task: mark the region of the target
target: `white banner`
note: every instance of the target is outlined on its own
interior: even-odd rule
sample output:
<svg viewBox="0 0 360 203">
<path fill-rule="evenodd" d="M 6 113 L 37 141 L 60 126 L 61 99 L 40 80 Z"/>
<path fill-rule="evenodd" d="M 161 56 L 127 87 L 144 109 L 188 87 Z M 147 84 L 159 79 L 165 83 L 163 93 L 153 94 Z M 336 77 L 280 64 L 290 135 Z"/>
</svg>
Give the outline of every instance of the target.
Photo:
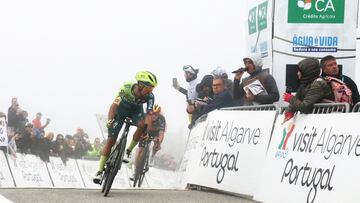
<svg viewBox="0 0 360 203">
<path fill-rule="evenodd" d="M 247 45 L 247 54 L 256 53 L 261 53 L 263 60 L 263 69 L 269 68 L 270 72 L 272 71 L 272 14 L 273 0 L 252 0 L 248 1 L 249 9 L 248 17 L 245 30 L 247 30 L 247 35 L 246 39 Z"/>
<path fill-rule="evenodd" d="M 68 159 L 65 166 L 60 157 L 50 157 L 50 162 L 47 164 L 49 172 L 53 182 L 55 188 L 81 188 L 85 187 L 83 182 L 76 163 L 74 159 Z"/>
<path fill-rule="evenodd" d="M 196 145 L 197 147 L 200 137 L 200 136 L 204 130 L 206 125 L 205 121 L 201 122 L 197 122 L 195 126 L 192 128 L 188 137 L 186 149 L 179 168 L 177 176 L 178 176 L 177 181 L 180 188 L 186 188 L 187 184 L 191 178 L 191 175 L 194 175 L 189 172 L 188 171 L 191 166 L 190 164 L 191 158 L 196 150 Z"/>
<path fill-rule="evenodd" d="M 268 152 L 265 166 L 262 175 L 260 186 L 254 200 L 270 203 L 277 203 L 286 202 L 297 203 L 324 202 L 329 203 L 333 202 L 336 203 L 340 202 L 344 203 L 357 202 L 360 198 L 360 193 L 357 191 L 360 186 L 360 164 L 359 160 L 360 152 L 360 129 L 356 124 L 360 119 L 360 113 L 346 113 L 342 114 L 297 115 L 295 120 L 290 120 L 282 126 L 283 116 L 278 117 Z"/>
<path fill-rule="evenodd" d="M 1 117 L 0 120 L 0 146 L 8 146 L 8 142 L 7 129 L 6 121 L 4 117 Z"/>
<path fill-rule="evenodd" d="M 4 153 L 0 149 L 0 188 L 14 187 L 15 186 L 14 183 L 9 167 L 7 163 L 7 161 Z"/>
<path fill-rule="evenodd" d="M 276 111 L 213 111 L 208 116 L 205 129 L 200 135 L 200 139 L 195 151 L 192 155 L 192 160 L 189 164 L 187 173 L 192 174 L 189 183 L 195 184 L 246 195 L 253 195 L 257 186 L 259 174 L 265 159 L 267 147 L 270 139 L 274 120 L 276 115 Z"/>
<path fill-rule="evenodd" d="M 93 178 L 98 170 L 99 165 L 99 161 L 87 160 L 76 160 L 77 164 L 78 164 L 81 175 L 83 178 L 84 183 L 86 188 L 99 189 L 101 188 L 101 186 L 93 183 Z"/>
<path fill-rule="evenodd" d="M 40 158 L 33 155 L 28 155 L 16 153 L 17 159 L 9 159 L 9 165 L 15 181 L 16 187 L 53 187 L 48 171 L 44 162 Z"/>
<path fill-rule="evenodd" d="M 321 58 L 327 55 L 332 55 L 336 57 L 339 65 L 342 65 L 344 75 L 353 76 L 355 72 L 356 30 L 357 8 L 358 1 L 330 0 L 314 0 L 310 1 L 296 0 L 284 0 L 282 1 L 276 1 L 275 6 L 273 49 L 274 53 L 273 60 L 273 74 L 276 79 L 278 87 L 280 92 L 285 92 L 285 88 L 286 80 L 284 72 L 289 72 L 293 69 L 297 69 L 295 65 L 301 60 L 306 57 L 317 57 Z M 296 78 L 296 71 L 291 75 Z"/>
</svg>

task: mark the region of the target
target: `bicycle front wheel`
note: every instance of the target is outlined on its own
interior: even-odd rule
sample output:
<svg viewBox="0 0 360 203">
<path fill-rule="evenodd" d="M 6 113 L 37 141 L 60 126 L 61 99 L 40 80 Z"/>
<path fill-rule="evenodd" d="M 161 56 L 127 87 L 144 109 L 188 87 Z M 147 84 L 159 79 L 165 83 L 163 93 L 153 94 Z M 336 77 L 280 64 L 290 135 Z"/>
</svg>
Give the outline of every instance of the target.
<svg viewBox="0 0 360 203">
<path fill-rule="evenodd" d="M 126 140 L 122 138 L 121 139 L 119 145 L 115 150 L 116 150 L 114 156 L 115 154 L 115 157 L 112 164 L 109 165 L 111 165 L 108 176 L 106 182 L 104 194 L 104 196 L 107 196 L 110 190 L 116 175 L 118 171 L 121 167 L 126 145 Z"/>
</svg>

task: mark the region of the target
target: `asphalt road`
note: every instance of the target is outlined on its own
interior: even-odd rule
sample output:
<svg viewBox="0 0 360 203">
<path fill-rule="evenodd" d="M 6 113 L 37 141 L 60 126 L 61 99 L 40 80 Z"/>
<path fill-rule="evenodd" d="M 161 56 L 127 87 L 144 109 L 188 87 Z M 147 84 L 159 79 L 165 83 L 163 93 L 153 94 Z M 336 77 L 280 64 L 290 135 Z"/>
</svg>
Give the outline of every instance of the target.
<svg viewBox="0 0 360 203">
<path fill-rule="evenodd" d="M 84 202 L 89 203 L 95 203 L 103 202 L 110 203 L 114 202 L 119 203 L 130 202 L 143 203 L 141 202 L 152 203 L 169 202 L 173 203 L 180 202 L 198 202 L 196 203 L 204 202 L 208 203 L 215 202 L 220 202 L 253 203 L 257 202 L 249 200 L 240 197 L 227 194 L 216 193 L 216 192 L 176 190 L 111 190 L 108 197 L 104 197 L 99 190 L 64 189 L 23 189 L 19 188 L 15 189 L 7 189 L 1 188 L 0 194 L 6 198 L 16 203 L 52 202 L 57 203 L 67 202 L 76 203 L 80 203 Z"/>
</svg>

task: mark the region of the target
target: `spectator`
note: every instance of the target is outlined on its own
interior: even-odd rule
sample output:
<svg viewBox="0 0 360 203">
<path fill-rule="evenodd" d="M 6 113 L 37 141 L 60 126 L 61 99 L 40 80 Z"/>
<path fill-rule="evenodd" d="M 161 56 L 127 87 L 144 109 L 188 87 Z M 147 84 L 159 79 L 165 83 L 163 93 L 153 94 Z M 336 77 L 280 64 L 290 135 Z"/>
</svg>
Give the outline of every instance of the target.
<svg viewBox="0 0 360 203">
<path fill-rule="evenodd" d="M 220 108 L 233 106 L 233 99 L 229 91 L 225 87 L 225 83 L 226 79 L 221 77 L 217 77 L 213 79 L 212 87 L 214 95 L 214 99 L 210 101 L 209 101 L 208 105 L 199 106 L 195 106 L 198 110 L 196 116 L 194 113 L 194 121 L 202 115 L 212 111 Z M 194 123 L 195 122 L 191 123 L 194 124 Z"/>
<path fill-rule="evenodd" d="M 29 124 L 28 116 L 28 112 L 20 109 L 17 111 L 19 112 L 18 115 L 18 125 L 16 129 L 21 132 L 23 132 L 25 130 L 25 126 L 28 122 Z"/>
<path fill-rule="evenodd" d="M 228 74 L 227 74 L 225 69 L 219 66 L 218 66 L 212 71 L 212 75 L 215 77 L 220 77 L 225 79 L 225 88 L 228 89 L 232 96 L 233 92 L 233 82 L 229 79 L 228 78 Z"/>
<path fill-rule="evenodd" d="M 7 153 L 7 146 L 5 146 L 9 144 L 5 142 L 9 142 L 7 141 L 10 140 L 9 135 L 8 133 L 6 138 L 8 138 L 7 140 L 3 140 L 1 144 L 3 145 L 1 147 L 0 145 L 0 150 L 1 150 L 5 153 Z M 6 124 L 6 114 L 2 112 L 0 112 L 0 118 L 4 118 L 4 124 L 1 120 L 1 125 L 3 128 L 4 131 L 5 129 L 7 133 Z M 2 135 L 5 136 L 5 134 Z"/>
<path fill-rule="evenodd" d="M 52 141 L 54 137 L 54 133 L 52 132 L 48 132 L 45 137 L 40 139 L 39 141 L 38 148 L 39 148 L 38 153 L 40 158 L 45 162 L 50 162 L 49 157 L 50 155 L 53 150 L 53 145 Z"/>
<path fill-rule="evenodd" d="M 82 128 L 78 128 L 77 127 L 76 132 L 73 136 L 73 138 L 76 138 L 80 140 L 84 138 L 85 134 L 86 134 Z"/>
<path fill-rule="evenodd" d="M 17 143 L 19 139 L 21 136 L 20 132 L 16 132 L 12 134 L 9 134 L 9 141 L 10 139 L 8 146 L 8 150 L 10 155 L 14 158 L 16 158 L 17 148 Z"/>
<path fill-rule="evenodd" d="M 41 121 L 42 115 L 41 111 L 40 113 L 39 111 L 36 115 L 35 119 L 33 119 L 32 123 L 34 127 L 34 131 L 36 136 L 36 138 L 40 139 L 41 137 L 41 131 L 45 131 L 43 130 L 49 125 L 50 121 L 49 117 L 48 119 L 47 117 L 45 125 L 42 125 Z"/>
<path fill-rule="evenodd" d="M 324 77 L 328 76 L 333 77 L 339 79 L 345 83 L 350 89 L 352 93 L 352 104 L 355 105 L 360 100 L 359 96 L 359 92 L 356 84 L 351 78 L 342 74 L 340 74 L 338 65 L 334 56 L 330 55 L 323 57 L 320 62 L 320 66 L 322 69 L 322 76 Z"/>
<path fill-rule="evenodd" d="M 102 147 L 101 143 L 99 138 L 95 138 L 94 143 L 95 144 L 91 145 L 91 149 L 87 152 L 87 156 L 90 158 L 98 158 L 96 159 L 100 158 Z"/>
<path fill-rule="evenodd" d="M 17 147 L 20 153 L 24 153 L 26 154 L 30 153 L 30 151 L 33 141 L 34 143 L 35 136 L 33 132 L 33 127 L 31 123 L 27 123 L 25 126 L 25 130 L 21 133 L 20 139 L 19 137 L 17 144 L 16 142 L 17 146 Z"/>
<path fill-rule="evenodd" d="M 318 60 L 313 58 L 308 58 L 301 60 L 298 64 L 298 76 L 300 85 L 294 97 L 289 93 L 284 93 L 283 97 L 285 102 L 289 102 L 289 106 L 286 109 L 284 122 L 292 118 L 295 112 L 299 111 L 302 113 L 311 113 L 313 109 L 315 103 L 319 103 L 324 99 L 330 100 L 334 100 L 334 96 L 330 87 L 325 80 L 320 77 L 320 68 Z"/>
<path fill-rule="evenodd" d="M 200 83 L 196 85 L 196 90 L 198 94 L 198 98 L 202 99 L 206 97 L 208 97 L 213 98 L 212 83 L 214 77 L 211 75 L 205 75 L 202 79 Z"/>
<path fill-rule="evenodd" d="M 76 132 L 73 136 L 74 141 L 75 143 L 74 156 L 76 158 L 80 158 L 86 155 L 88 150 L 92 149 L 91 148 L 91 145 L 87 135 L 83 129 L 79 128 L 77 128 Z"/>
<path fill-rule="evenodd" d="M 20 126 L 19 121 L 20 123 L 20 114 L 21 110 L 20 110 L 17 98 L 13 97 L 11 101 L 11 105 L 8 109 L 8 115 L 7 113 L 8 123 L 8 128 L 13 132 L 15 132 L 16 131 L 18 126 Z"/>
<path fill-rule="evenodd" d="M 197 75 L 199 71 L 199 69 L 195 69 L 191 66 L 189 65 L 185 65 L 184 67 L 183 65 L 184 76 L 189 85 L 187 89 L 182 88 L 178 83 L 178 82 L 175 77 L 173 83 L 173 87 L 185 95 L 186 95 L 186 99 L 191 101 L 192 103 L 197 97 L 196 86 L 199 82 Z"/>
<path fill-rule="evenodd" d="M 92 149 L 91 148 L 91 144 L 87 141 L 89 140 L 84 139 L 84 137 L 80 139 L 78 137 L 74 136 L 74 139 L 73 137 L 75 147 L 73 153 L 74 151 L 73 158 L 79 159 L 86 155 L 88 150 Z M 73 146 L 70 141 L 70 145 L 71 147 Z"/>
<path fill-rule="evenodd" d="M 76 145 L 77 144 L 75 139 L 72 137 L 68 139 L 68 143 L 64 146 L 65 148 L 66 158 L 73 158 L 75 157 Z"/>
<path fill-rule="evenodd" d="M 260 54 L 254 54 L 250 56 L 243 59 L 245 66 L 245 70 L 244 68 L 242 72 L 240 68 L 239 70 L 235 71 L 234 83 L 234 90 L 233 94 L 235 99 L 240 100 L 244 100 L 244 105 L 265 104 L 271 104 L 279 100 L 279 95 L 278 88 L 274 79 L 272 75 L 262 70 L 263 63 Z M 245 71 L 251 75 L 249 77 L 242 80 L 240 85 L 240 81 Z M 254 91 L 254 86 L 261 86 L 259 91 Z"/>
<path fill-rule="evenodd" d="M 199 71 L 199 69 L 195 69 L 191 66 L 189 65 L 185 65 L 184 67 L 183 65 L 184 76 L 189 85 L 187 90 L 181 87 L 178 82 L 176 78 L 173 79 L 173 87 L 185 95 L 186 95 L 186 98 L 188 105 L 186 110 L 188 114 L 189 112 L 189 116 L 190 124 L 192 121 L 192 113 L 193 109 L 191 109 L 191 106 L 194 102 L 197 97 L 196 86 L 199 82 L 199 80 L 197 77 L 197 75 Z"/>
<path fill-rule="evenodd" d="M 55 156 L 59 156 L 62 160 L 65 163 L 67 159 L 66 156 L 69 153 L 65 151 L 69 148 L 65 147 L 65 144 L 66 146 L 64 136 L 62 134 L 58 134 L 56 137 L 56 139 L 53 143 L 53 149 L 52 154 Z"/>
</svg>

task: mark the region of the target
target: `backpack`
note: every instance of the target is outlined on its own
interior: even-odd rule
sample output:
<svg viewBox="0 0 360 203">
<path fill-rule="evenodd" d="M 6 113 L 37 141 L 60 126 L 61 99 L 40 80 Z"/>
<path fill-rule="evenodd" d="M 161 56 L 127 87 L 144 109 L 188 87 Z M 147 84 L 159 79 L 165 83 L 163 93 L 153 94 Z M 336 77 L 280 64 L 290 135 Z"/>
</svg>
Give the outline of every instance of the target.
<svg viewBox="0 0 360 203">
<path fill-rule="evenodd" d="M 352 102 L 352 92 L 350 88 L 341 80 L 333 77 L 328 76 L 324 78 L 330 86 L 334 95 L 335 100 L 334 100 L 335 102 L 344 103 L 349 103 L 351 106 Z"/>
</svg>

